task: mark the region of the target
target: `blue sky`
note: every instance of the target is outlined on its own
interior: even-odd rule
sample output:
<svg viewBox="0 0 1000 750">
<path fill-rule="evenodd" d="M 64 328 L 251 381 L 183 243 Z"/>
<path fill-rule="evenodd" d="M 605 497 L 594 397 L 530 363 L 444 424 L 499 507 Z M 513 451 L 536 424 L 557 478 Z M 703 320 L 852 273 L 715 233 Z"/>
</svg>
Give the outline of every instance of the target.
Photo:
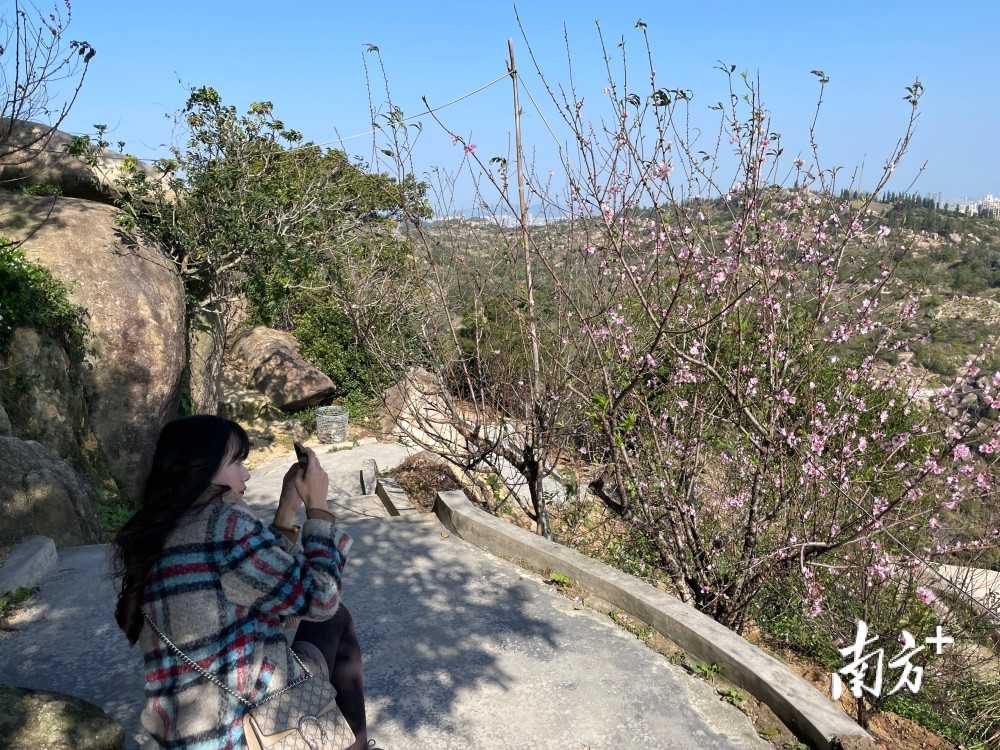
<svg viewBox="0 0 1000 750">
<path fill-rule="evenodd" d="M 908 111 L 903 89 L 918 76 L 926 88 L 917 133 L 894 187 L 904 190 L 923 162 L 928 163 L 914 190 L 921 193 L 942 193 L 944 199 L 1000 193 L 999 102 L 996 56 L 1000 34 L 1000 3 L 983 0 L 946 3 L 842 0 L 836 3 L 772 2 L 609 2 L 534 0 L 518 5 L 528 38 L 551 81 L 566 81 L 565 26 L 570 38 L 576 86 L 591 101 L 599 101 L 605 82 L 594 20 L 613 45 L 623 36 L 639 71 L 643 55 L 637 19 L 647 23 L 659 83 L 694 90 L 693 112 L 710 126 L 707 107 L 725 96 L 724 79 L 714 67 L 720 59 L 760 76 L 765 103 L 790 152 L 804 148 L 819 89 L 812 69 L 822 69 L 830 78 L 818 131 L 825 163 L 852 167 L 864 161 L 872 177 L 903 131 Z M 84 88 L 63 129 L 87 133 L 95 122 L 109 125 L 110 141 L 124 140 L 128 151 L 143 157 L 163 155 L 172 135 L 168 114 L 184 105 L 187 85 L 210 85 L 242 112 L 252 101 L 271 100 L 281 120 L 321 143 L 371 129 L 363 61 L 368 43 L 379 46 L 395 103 L 409 116 L 422 110 L 421 95 L 438 106 L 504 75 L 508 37 L 513 37 L 525 85 L 537 99 L 543 93 L 531 67 L 512 4 L 494 1 L 345 3 L 333 0 L 223 2 L 219 0 L 74 0 L 70 38 L 87 40 L 98 49 Z M 441 112 L 450 129 L 476 143 L 481 156 L 506 153 L 512 128 L 510 83 L 506 80 Z M 462 152 L 426 118 L 414 165 L 419 173 L 435 165 L 453 170 Z M 553 141 L 523 97 L 526 148 L 535 150 L 539 170 L 557 166 Z M 371 158 L 371 138 L 358 138 L 342 144 L 348 152 Z"/>
</svg>

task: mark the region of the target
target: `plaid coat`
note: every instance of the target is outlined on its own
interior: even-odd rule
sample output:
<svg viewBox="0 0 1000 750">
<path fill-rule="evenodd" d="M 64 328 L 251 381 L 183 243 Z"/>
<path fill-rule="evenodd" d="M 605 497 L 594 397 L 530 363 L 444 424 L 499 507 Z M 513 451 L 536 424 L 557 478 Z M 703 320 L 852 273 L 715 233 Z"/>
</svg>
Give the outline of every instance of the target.
<svg viewBox="0 0 1000 750">
<path fill-rule="evenodd" d="M 322 621 L 332 616 L 340 604 L 340 577 L 352 540 L 327 520 L 307 519 L 295 546 L 255 517 L 232 492 L 186 516 L 168 537 L 162 554 L 145 586 L 145 610 L 160 630 L 182 651 L 235 692 L 253 702 L 297 679 L 302 672 L 291 656 L 282 627 L 286 615 Z M 144 624 L 139 640 L 145 659 L 146 701 L 142 716 L 143 725 L 162 747 L 207 750 L 242 747 L 244 705 L 198 674 Z"/>
</svg>

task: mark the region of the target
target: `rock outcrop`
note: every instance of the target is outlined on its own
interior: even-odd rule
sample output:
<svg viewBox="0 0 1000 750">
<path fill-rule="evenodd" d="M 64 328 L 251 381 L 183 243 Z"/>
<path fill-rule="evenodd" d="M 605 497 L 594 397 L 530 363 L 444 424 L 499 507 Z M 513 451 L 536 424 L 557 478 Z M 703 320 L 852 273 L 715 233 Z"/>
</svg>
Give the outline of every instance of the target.
<svg viewBox="0 0 1000 750">
<path fill-rule="evenodd" d="M 107 463 L 92 429 L 81 380 L 63 348 L 55 341 L 45 340 L 33 329 L 17 328 L 5 358 L 0 356 L 0 365 L 5 371 L 10 384 L 4 393 L 5 407 L 14 420 L 8 420 L 5 434 L 0 420 L 0 433 L 41 443 L 67 462 L 72 468 L 86 476 L 108 501 L 118 500 L 118 489 L 110 475 Z"/>
<path fill-rule="evenodd" d="M 0 546 L 15 544 L 38 533 L 50 537 L 58 546 L 70 546 L 96 543 L 100 541 L 100 528 L 96 513 L 97 498 L 91 486 L 65 462 L 43 445 L 33 441 L 24 441 L 14 437 L 0 437 L 0 518 L 4 519 L 0 527 Z"/>
<path fill-rule="evenodd" d="M 71 300 L 88 310 L 87 354 L 81 375 L 93 430 L 124 500 L 135 501 L 141 494 L 143 478 L 150 465 L 160 427 L 177 413 L 186 348 L 184 291 L 177 271 L 159 249 L 122 232 L 115 224 L 113 207 L 78 199 L 31 197 L 0 191 L 0 234 L 23 240 L 28 259 L 48 268 L 54 276 L 69 286 Z"/>
<path fill-rule="evenodd" d="M 963 375 L 957 379 L 952 391 L 947 398 L 947 416 L 956 422 L 958 430 L 967 444 L 977 446 L 990 440 L 993 435 L 992 430 L 1000 416 L 1000 411 L 993 403 L 1000 403 L 1000 389 L 996 384 L 1000 379 L 1000 374 L 989 373 L 976 375 Z"/>
<path fill-rule="evenodd" d="M 0 735 L 3 747 L 15 750 L 123 750 L 125 746 L 125 733 L 123 728 L 98 707 L 82 699 L 65 694 L 4 685 L 0 685 Z"/>
<path fill-rule="evenodd" d="M 240 332 L 235 338 L 231 347 L 232 353 L 242 361 L 249 372 L 253 385 L 268 397 L 275 406 L 286 411 L 293 411 L 320 403 L 335 393 L 337 387 L 330 378 L 301 357 L 297 340 L 290 334 L 265 327 L 257 327 Z"/>
<path fill-rule="evenodd" d="M 38 123 L 27 121 L 15 121 L 11 127 L 9 119 L 0 119 L 0 132 L 11 130 L 4 143 L 13 147 L 24 146 L 23 150 L 12 150 L 9 155 L 0 159 L 0 179 L 6 187 L 45 185 L 59 189 L 63 196 L 111 204 L 120 193 L 115 182 L 124 175 L 122 168 L 126 156 L 110 149 L 89 158 L 74 152 L 77 139 L 73 136 Z M 153 167 L 143 162 L 129 161 L 154 181 L 163 178 Z"/>
</svg>

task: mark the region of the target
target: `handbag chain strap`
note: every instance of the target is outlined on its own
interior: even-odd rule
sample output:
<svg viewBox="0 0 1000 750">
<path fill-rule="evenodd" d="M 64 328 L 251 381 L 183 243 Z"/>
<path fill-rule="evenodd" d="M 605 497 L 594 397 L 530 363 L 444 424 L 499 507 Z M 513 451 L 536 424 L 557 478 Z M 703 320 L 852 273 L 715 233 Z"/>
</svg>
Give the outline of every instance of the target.
<svg viewBox="0 0 1000 750">
<path fill-rule="evenodd" d="M 156 626 L 144 608 L 141 608 L 142 614 L 153 631 L 175 652 L 180 656 L 182 660 L 197 672 L 250 709 L 254 709 L 311 678 L 312 674 L 302 661 L 294 649 L 288 648 L 292 655 L 303 671 L 305 675 L 294 682 L 287 685 L 281 690 L 254 703 L 241 696 L 224 684 L 217 676 L 203 668 L 180 649 Z"/>
</svg>

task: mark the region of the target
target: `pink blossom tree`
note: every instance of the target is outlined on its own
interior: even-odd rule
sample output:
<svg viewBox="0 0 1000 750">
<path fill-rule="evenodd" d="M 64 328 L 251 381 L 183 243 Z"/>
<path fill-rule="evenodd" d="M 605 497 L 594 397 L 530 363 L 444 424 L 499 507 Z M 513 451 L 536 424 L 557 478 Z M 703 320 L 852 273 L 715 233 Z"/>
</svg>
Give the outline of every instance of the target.
<svg viewBox="0 0 1000 750">
<path fill-rule="evenodd" d="M 586 117 L 593 105 L 571 85 L 552 84 L 537 70 L 570 145 L 562 155 L 566 192 L 551 190 L 552 181 L 532 171 L 527 182 L 532 201 L 552 218 L 544 228 L 523 225 L 479 267 L 480 286 L 465 288 L 467 303 L 481 315 L 487 290 L 508 304 L 505 334 L 489 338 L 477 327 L 475 351 L 460 346 L 463 327 L 444 277 L 465 278 L 447 244 L 417 228 L 440 319 L 451 321 L 450 348 L 430 347 L 449 373 L 476 363 L 475 387 L 463 392 L 485 406 L 463 427 L 465 436 L 488 434 L 489 419 L 502 411 L 491 397 L 500 393 L 523 406 L 527 426 L 541 402 L 559 404 L 558 431 L 523 430 L 549 460 L 584 449 L 615 489 L 614 508 L 680 598 L 740 632 L 760 601 L 780 582 L 800 592 L 805 616 L 826 623 L 831 645 L 864 618 L 892 637 L 915 618 L 940 623 L 947 614 L 926 603 L 940 580 L 924 565 L 972 545 L 973 552 L 997 545 L 1000 535 L 994 514 L 985 537 L 962 543 L 949 527 L 967 502 L 997 510 L 996 423 L 972 436 L 946 413 L 947 393 L 919 399 L 913 372 L 892 363 L 906 342 L 903 324 L 918 312 L 919 303 L 895 276 L 896 259 L 906 252 L 903 239 L 881 223 L 872 201 L 890 181 L 911 142 L 923 87 L 918 81 L 907 87 L 902 137 L 861 201 L 837 200 L 838 169 L 824 166 L 812 129 L 805 153 L 789 159 L 754 79 L 720 64 L 728 88 L 709 150 L 691 123 L 693 92 L 661 85 L 651 60 L 643 76 L 625 75 L 624 39 L 620 63 L 604 48 L 609 71 L 603 108 Z M 494 216 L 516 212 L 508 157 L 479 158 L 486 146 L 464 152 L 485 204 L 487 189 L 495 191 Z M 511 364 L 533 352 L 541 390 L 523 378 L 510 385 Z M 864 724 L 879 702 L 860 701 L 857 716 Z M 544 313 L 526 303 L 543 288 L 547 294 Z M 988 384 L 989 398 L 998 398 L 999 381 Z M 821 93 L 829 80 L 817 70 Z"/>
</svg>

